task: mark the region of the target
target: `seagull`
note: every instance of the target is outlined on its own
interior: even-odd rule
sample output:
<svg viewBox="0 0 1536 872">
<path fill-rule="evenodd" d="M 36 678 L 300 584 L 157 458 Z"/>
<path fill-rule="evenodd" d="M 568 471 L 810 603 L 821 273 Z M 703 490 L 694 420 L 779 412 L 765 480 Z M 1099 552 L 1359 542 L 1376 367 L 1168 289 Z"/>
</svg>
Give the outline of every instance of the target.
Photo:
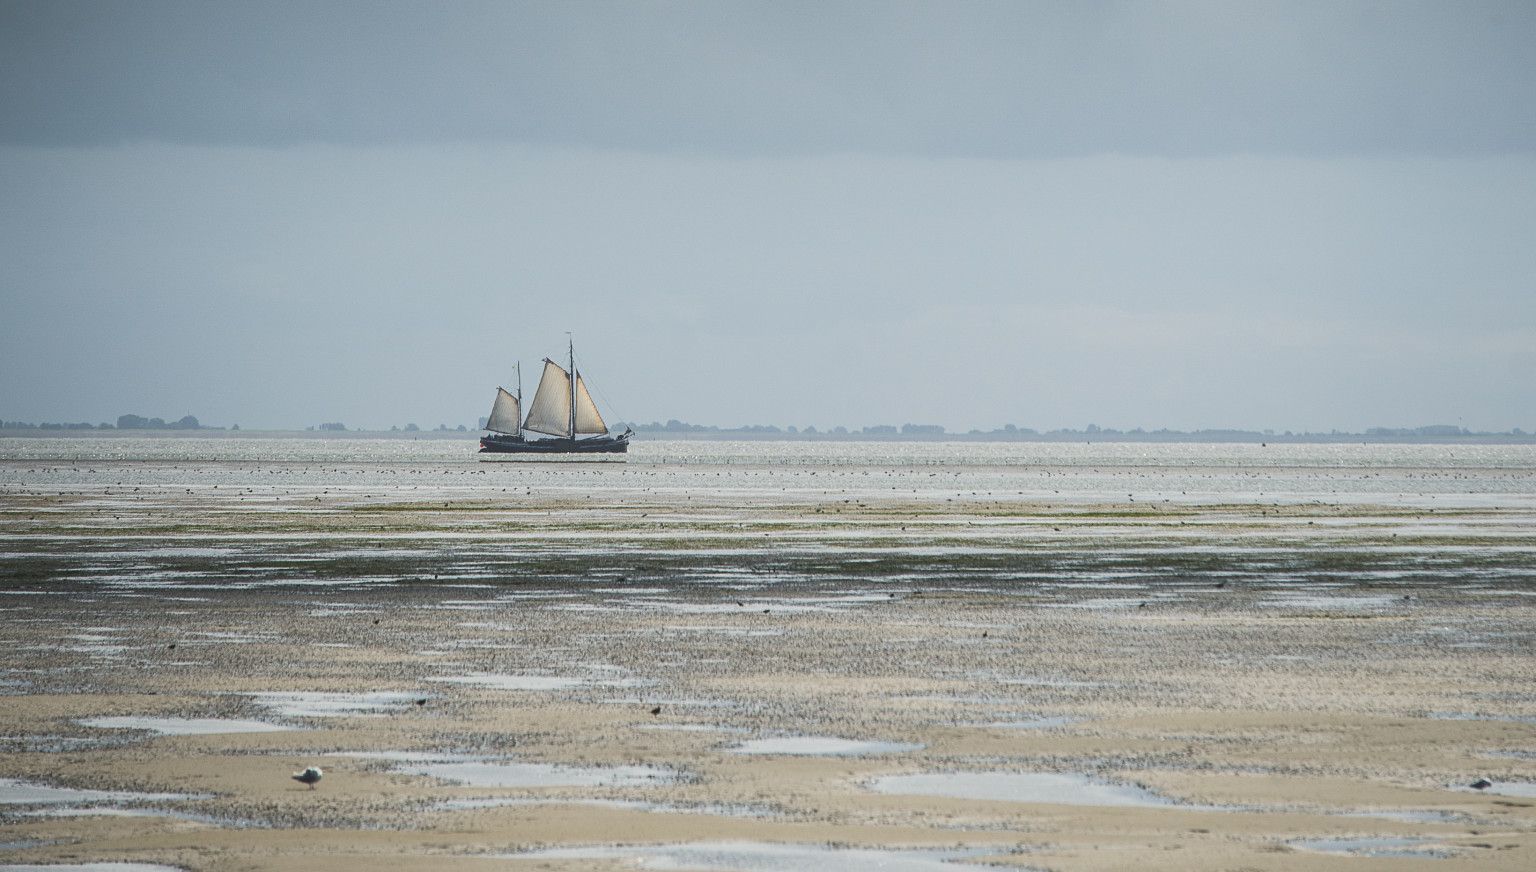
<svg viewBox="0 0 1536 872">
<path fill-rule="evenodd" d="M 323 776 L 323 772 L 320 768 L 311 766 L 306 768 L 301 772 L 293 774 L 291 777 L 295 780 L 308 785 L 311 790 L 315 789 L 315 785 L 320 781 Z"/>
</svg>

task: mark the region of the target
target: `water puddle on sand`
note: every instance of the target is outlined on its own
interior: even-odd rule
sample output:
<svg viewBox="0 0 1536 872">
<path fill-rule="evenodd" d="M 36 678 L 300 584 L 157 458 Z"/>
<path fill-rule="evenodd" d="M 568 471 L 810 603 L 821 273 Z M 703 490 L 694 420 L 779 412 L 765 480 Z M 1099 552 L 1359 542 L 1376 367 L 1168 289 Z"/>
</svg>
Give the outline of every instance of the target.
<svg viewBox="0 0 1536 872">
<path fill-rule="evenodd" d="M 614 846 L 545 849 L 519 854 L 499 855 L 507 859 L 550 860 L 614 860 L 638 863 L 646 868 L 678 870 L 726 870 L 730 872 L 770 872 L 774 870 L 793 869 L 805 872 L 951 872 L 976 867 L 953 862 L 984 853 L 976 850 L 883 850 L 828 847 L 824 846 L 741 842 L 702 842 L 676 845 Z"/>
<path fill-rule="evenodd" d="M 1481 721 L 1536 724 L 1536 716 L 1526 715 L 1472 712 L 1434 711 L 1426 713 L 1427 718 L 1435 720 Z"/>
<path fill-rule="evenodd" d="M 24 805 L 66 803 L 90 803 L 119 804 L 185 800 L 207 798 L 203 795 L 167 793 L 141 793 L 126 791 L 105 791 L 57 787 L 14 779 L 0 778 L 0 804 L 11 805 Z"/>
<path fill-rule="evenodd" d="M 1429 839 L 1393 837 L 1321 839 L 1293 841 L 1286 844 L 1298 850 L 1316 853 L 1361 857 L 1394 858 L 1419 858 L 1440 859 L 1449 858 L 1453 854 L 1448 848 Z"/>
<path fill-rule="evenodd" d="M 647 688 L 658 684 L 655 679 L 626 679 L 622 677 L 586 677 L 582 679 L 568 675 L 506 675 L 493 672 L 473 672 L 466 675 L 437 675 L 426 680 L 437 682 L 503 691 L 567 691 L 574 688 Z"/>
<path fill-rule="evenodd" d="M 623 787 L 650 786 L 675 782 L 679 776 L 675 771 L 661 767 L 641 766 L 590 767 L 496 760 L 459 754 L 422 754 L 410 752 L 341 752 L 337 756 L 391 761 L 391 771 L 403 774 L 420 775 L 477 787 L 500 788 L 585 787 Z"/>
<path fill-rule="evenodd" d="M 1169 807 L 1176 805 L 1170 800 L 1138 786 L 1110 782 L 1073 774 L 1045 773 L 973 773 L 936 773 L 879 777 L 868 783 L 868 787 L 876 792 L 888 794 L 936 796 L 969 799 L 1044 804 L 1102 806 Z"/>
<path fill-rule="evenodd" d="M 399 766 L 394 770 L 406 774 L 417 774 L 477 787 L 529 788 L 535 787 L 632 787 L 669 783 L 677 779 L 673 770 L 646 766 L 581 767 L 531 763 L 450 762 Z"/>
<path fill-rule="evenodd" d="M 185 872 L 180 866 L 163 866 L 157 863 L 50 863 L 45 866 L 22 864 L 15 866 L 0 866 L 0 872 Z"/>
<path fill-rule="evenodd" d="M 192 813 L 156 807 L 88 806 L 65 806 L 51 805 L 45 808 L 19 812 L 22 817 L 53 818 L 57 819 L 99 817 L 136 818 L 166 818 L 221 827 L 246 829 L 267 828 L 269 824 L 247 820 L 216 817 L 211 815 Z M 0 867 L 0 872 L 4 872 L 5 867 Z"/>
<path fill-rule="evenodd" d="M 1333 610 L 1377 610 L 1402 604 L 1401 597 L 1397 595 L 1330 596 L 1300 593 L 1278 592 L 1255 603 L 1259 608 L 1287 608 Z"/>
<path fill-rule="evenodd" d="M 586 679 L 557 676 L 494 674 L 478 673 L 458 676 L 443 676 L 431 677 L 426 680 L 489 689 L 519 691 L 549 691 L 566 690 L 587 685 Z"/>
<path fill-rule="evenodd" d="M 1536 798 L 1536 783 L 1512 782 L 1498 783 L 1480 792 L 1491 794 L 1527 798 Z"/>
<path fill-rule="evenodd" d="M 921 750 L 924 746 L 920 744 L 879 741 L 852 740 L 834 737 L 808 736 L 788 736 L 745 741 L 730 749 L 734 753 L 754 755 L 858 756 L 897 753 Z"/>
<path fill-rule="evenodd" d="M 312 692 L 264 692 L 247 694 L 258 705 L 284 717 L 330 717 L 387 714 L 402 711 L 421 698 L 420 694 L 390 691 L 354 693 Z"/>
<path fill-rule="evenodd" d="M 1449 823 L 1467 819 L 1464 815 L 1442 810 L 1376 810 L 1349 812 L 1342 813 L 1341 816 L 1377 819 L 1409 823 Z"/>
<path fill-rule="evenodd" d="M 0 752 L 57 753 L 78 750 L 111 747 L 124 742 L 91 738 L 45 735 L 32 735 L 30 736 L 0 736 Z"/>
<path fill-rule="evenodd" d="M 193 735 L 289 731 L 297 728 L 252 720 L 205 718 L 161 718 L 125 716 L 81 719 L 75 722 L 83 726 L 104 729 L 149 731 L 162 735 Z"/>
<path fill-rule="evenodd" d="M 576 805 L 631 810 L 660 814 L 685 814 L 764 819 L 776 816 L 774 811 L 765 807 L 742 804 L 705 803 L 693 805 L 680 805 L 631 800 L 600 799 L 594 798 L 486 797 L 453 799 L 437 802 L 429 808 L 433 811 L 469 811 L 508 807 L 548 805 Z"/>
</svg>

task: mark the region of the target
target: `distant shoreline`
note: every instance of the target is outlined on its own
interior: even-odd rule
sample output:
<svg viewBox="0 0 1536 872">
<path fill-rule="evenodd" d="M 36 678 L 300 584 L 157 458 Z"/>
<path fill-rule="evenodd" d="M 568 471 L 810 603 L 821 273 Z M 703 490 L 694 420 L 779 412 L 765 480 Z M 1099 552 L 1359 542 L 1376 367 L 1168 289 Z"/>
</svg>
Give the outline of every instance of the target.
<svg viewBox="0 0 1536 872">
<path fill-rule="evenodd" d="M 635 441 L 699 441 L 885 443 L 984 443 L 1271 444 L 1424 444 L 1463 445 L 1536 445 L 1536 433 L 1475 433 L 1435 435 L 1413 435 L 1382 433 L 1341 433 L 1268 434 L 1233 431 L 1096 432 L 1060 431 L 1041 433 L 944 433 L 940 434 L 798 433 L 723 430 L 700 432 L 636 430 Z M 126 438 L 191 439 L 456 440 L 477 441 L 481 431 L 348 431 L 225 429 L 172 430 L 154 429 L 71 430 L 26 428 L 0 430 L 0 438 L 39 439 L 109 439 Z"/>
</svg>

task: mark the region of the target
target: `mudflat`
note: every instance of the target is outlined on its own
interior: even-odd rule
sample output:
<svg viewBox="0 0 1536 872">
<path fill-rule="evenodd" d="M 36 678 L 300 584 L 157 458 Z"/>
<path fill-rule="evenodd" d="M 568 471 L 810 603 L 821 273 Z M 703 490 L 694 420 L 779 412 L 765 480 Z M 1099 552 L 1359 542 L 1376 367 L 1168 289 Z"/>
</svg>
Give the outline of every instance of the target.
<svg viewBox="0 0 1536 872">
<path fill-rule="evenodd" d="M 90 464 L 5 460 L 0 514 L 0 864 L 133 862 L 182 869 L 630 869 L 637 858 L 707 869 L 1319 869 L 1536 867 L 1536 548 L 1531 471 L 1445 468 L 1393 474 L 1469 478 L 1462 489 L 1275 500 L 1174 492 L 1156 468 L 1124 467 L 1125 497 L 1071 492 L 1074 469 L 959 470 L 944 487 L 923 481 L 948 469 L 820 469 L 821 481 L 771 465 L 525 470 L 428 463 L 402 469 L 99 459 Z M 325 772 L 313 789 L 289 777 L 310 765 Z M 1328 471 L 1316 491 L 1372 470 Z M 1248 472 L 1180 469 L 1178 481 Z"/>
</svg>

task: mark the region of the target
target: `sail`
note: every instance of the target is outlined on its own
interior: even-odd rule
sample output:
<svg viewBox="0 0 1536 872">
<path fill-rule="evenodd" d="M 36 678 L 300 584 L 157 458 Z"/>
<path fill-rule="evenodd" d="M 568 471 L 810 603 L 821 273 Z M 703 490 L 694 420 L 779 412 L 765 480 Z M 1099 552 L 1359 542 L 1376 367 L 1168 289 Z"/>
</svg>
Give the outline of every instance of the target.
<svg viewBox="0 0 1536 872">
<path fill-rule="evenodd" d="M 493 432 L 514 434 L 519 432 L 520 412 L 519 399 L 508 392 L 503 388 L 498 387 L 496 398 L 485 428 Z"/>
<path fill-rule="evenodd" d="M 579 372 L 576 377 L 576 394 L 575 417 L 576 432 L 580 434 L 596 434 L 607 433 L 608 429 L 593 401 Z"/>
<path fill-rule="evenodd" d="M 546 358 L 544 371 L 524 425 L 525 429 L 549 435 L 570 438 L 574 435 L 570 431 L 571 402 L 570 391 L 570 378 L 564 369 Z"/>
</svg>

